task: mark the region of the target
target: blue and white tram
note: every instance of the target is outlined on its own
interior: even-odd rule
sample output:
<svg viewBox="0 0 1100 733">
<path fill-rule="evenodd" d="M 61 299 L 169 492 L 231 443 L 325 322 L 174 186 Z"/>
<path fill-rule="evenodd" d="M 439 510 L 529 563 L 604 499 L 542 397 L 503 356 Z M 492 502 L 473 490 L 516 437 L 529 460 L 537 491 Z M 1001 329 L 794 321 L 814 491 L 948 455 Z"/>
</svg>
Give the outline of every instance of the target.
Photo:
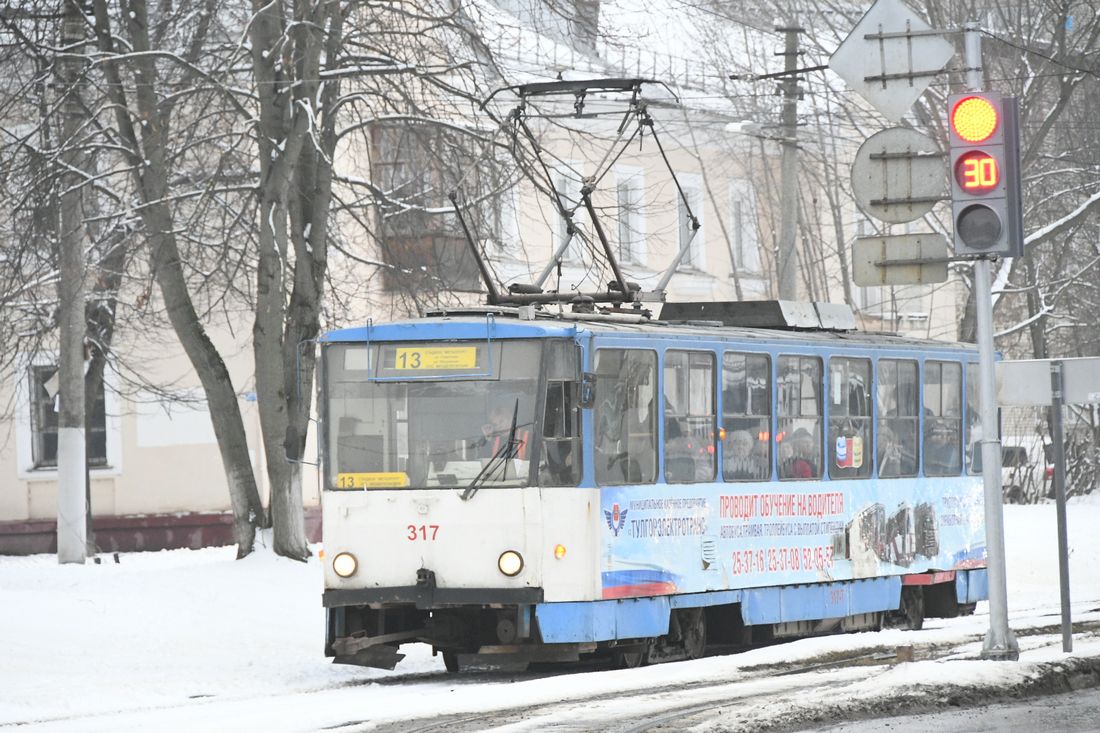
<svg viewBox="0 0 1100 733">
<path fill-rule="evenodd" d="M 740 328 L 711 323 L 662 323 L 629 316 L 537 317 L 532 309 L 488 308 L 474 312 L 335 331 L 322 338 L 321 399 L 326 653 L 337 661 L 392 668 L 400 659 L 398 644 L 420 640 L 443 654 L 447 666 L 576 659 L 589 654 L 606 655 L 624 665 L 700 656 L 708 643 L 738 644 L 783 636 L 877 628 L 892 620 L 919 627 L 924 617 L 963 614 L 986 595 L 982 481 L 971 469 L 968 446 L 977 442 L 976 352 L 961 345 L 881 335 Z"/>
</svg>

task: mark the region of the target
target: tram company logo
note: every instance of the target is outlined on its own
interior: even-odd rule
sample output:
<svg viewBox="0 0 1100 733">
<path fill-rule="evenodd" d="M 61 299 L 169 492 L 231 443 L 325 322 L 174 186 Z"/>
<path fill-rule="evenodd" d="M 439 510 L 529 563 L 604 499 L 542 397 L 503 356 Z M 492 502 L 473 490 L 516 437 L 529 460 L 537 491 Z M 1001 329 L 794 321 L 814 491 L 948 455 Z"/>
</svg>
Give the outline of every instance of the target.
<svg viewBox="0 0 1100 733">
<path fill-rule="evenodd" d="M 628 510 L 620 510 L 619 503 L 614 503 L 611 511 L 604 510 L 605 517 L 608 525 L 616 538 L 624 526 Z"/>
</svg>

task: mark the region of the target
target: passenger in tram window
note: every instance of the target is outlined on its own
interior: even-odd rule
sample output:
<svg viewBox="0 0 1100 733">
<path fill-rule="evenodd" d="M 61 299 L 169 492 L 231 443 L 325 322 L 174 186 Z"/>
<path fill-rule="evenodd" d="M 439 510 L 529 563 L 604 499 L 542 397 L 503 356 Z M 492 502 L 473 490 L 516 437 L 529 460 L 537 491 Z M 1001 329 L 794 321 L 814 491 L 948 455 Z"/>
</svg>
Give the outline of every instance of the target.
<svg viewBox="0 0 1100 733">
<path fill-rule="evenodd" d="M 952 475 L 960 472 L 960 460 L 958 446 L 957 433 L 947 421 L 934 421 L 926 419 L 926 423 L 929 427 L 926 433 L 925 450 L 925 472 L 932 475 Z"/>
<path fill-rule="evenodd" d="M 816 478 L 818 474 L 814 461 L 815 454 L 813 438 L 806 428 L 798 428 L 793 434 L 787 448 L 788 456 L 781 466 L 781 478 L 807 479 Z"/>
<path fill-rule="evenodd" d="M 754 440 L 752 451 L 752 457 L 760 471 L 760 479 L 769 479 L 771 473 L 769 448 L 770 446 L 768 439 L 759 439 Z"/>
<path fill-rule="evenodd" d="M 878 474 L 883 477 L 894 477 L 902 475 L 902 455 L 900 446 L 894 431 L 887 427 L 881 427 L 878 438 Z"/>
<path fill-rule="evenodd" d="M 878 439 L 878 448 L 879 476 L 888 478 L 915 476 L 917 472 L 917 449 L 916 431 L 912 421 L 907 419 L 892 419 L 881 423 Z M 885 422 L 889 422 L 893 427 L 886 426 Z"/>
<path fill-rule="evenodd" d="M 733 430 L 727 440 L 725 474 L 726 478 L 732 480 L 756 480 L 764 477 L 764 467 L 758 456 L 754 450 L 756 442 L 747 430 Z"/>
</svg>

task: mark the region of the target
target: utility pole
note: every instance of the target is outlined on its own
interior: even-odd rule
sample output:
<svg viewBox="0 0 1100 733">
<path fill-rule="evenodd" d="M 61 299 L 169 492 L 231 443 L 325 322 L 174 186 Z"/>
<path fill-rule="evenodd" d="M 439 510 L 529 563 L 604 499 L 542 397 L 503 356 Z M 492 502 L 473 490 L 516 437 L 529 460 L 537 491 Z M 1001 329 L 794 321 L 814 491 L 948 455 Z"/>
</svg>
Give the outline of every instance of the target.
<svg viewBox="0 0 1100 733">
<path fill-rule="evenodd" d="M 75 142 L 82 120 L 78 89 L 82 73 L 81 46 L 85 38 L 85 28 L 81 5 L 77 0 L 62 0 L 61 55 L 58 61 L 59 91 L 63 96 L 60 146 L 63 163 L 58 181 L 61 191 L 60 201 L 59 364 L 58 477 L 59 481 L 57 535 L 58 559 L 60 563 L 84 563 L 87 555 L 86 538 L 87 493 L 86 473 L 84 353 L 85 322 L 84 283 L 85 270 L 82 229 L 82 180 L 72 172 L 79 170 L 82 156 Z"/>
<path fill-rule="evenodd" d="M 799 264 L 796 243 L 799 211 L 798 190 L 797 104 L 800 93 L 797 74 L 799 53 L 798 36 L 804 30 L 794 24 L 793 17 L 788 26 L 775 28 L 785 33 L 785 49 L 780 55 L 785 56 L 784 79 L 781 87 L 784 100 L 782 116 L 781 201 L 780 235 L 777 266 L 779 298 L 783 300 L 797 300 Z"/>
</svg>

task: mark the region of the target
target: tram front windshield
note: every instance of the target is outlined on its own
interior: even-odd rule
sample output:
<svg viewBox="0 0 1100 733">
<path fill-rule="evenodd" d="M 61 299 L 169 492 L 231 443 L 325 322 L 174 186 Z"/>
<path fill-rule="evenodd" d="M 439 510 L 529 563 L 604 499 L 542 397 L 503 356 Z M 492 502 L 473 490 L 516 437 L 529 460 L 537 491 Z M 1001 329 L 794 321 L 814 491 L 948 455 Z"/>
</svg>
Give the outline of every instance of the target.
<svg viewBox="0 0 1100 733">
<path fill-rule="evenodd" d="M 326 349 L 327 435 L 326 487 L 330 489 L 368 489 L 466 487 L 475 481 L 481 488 L 527 486 L 534 447 L 532 443 L 541 343 L 533 341 L 335 344 Z"/>
</svg>

